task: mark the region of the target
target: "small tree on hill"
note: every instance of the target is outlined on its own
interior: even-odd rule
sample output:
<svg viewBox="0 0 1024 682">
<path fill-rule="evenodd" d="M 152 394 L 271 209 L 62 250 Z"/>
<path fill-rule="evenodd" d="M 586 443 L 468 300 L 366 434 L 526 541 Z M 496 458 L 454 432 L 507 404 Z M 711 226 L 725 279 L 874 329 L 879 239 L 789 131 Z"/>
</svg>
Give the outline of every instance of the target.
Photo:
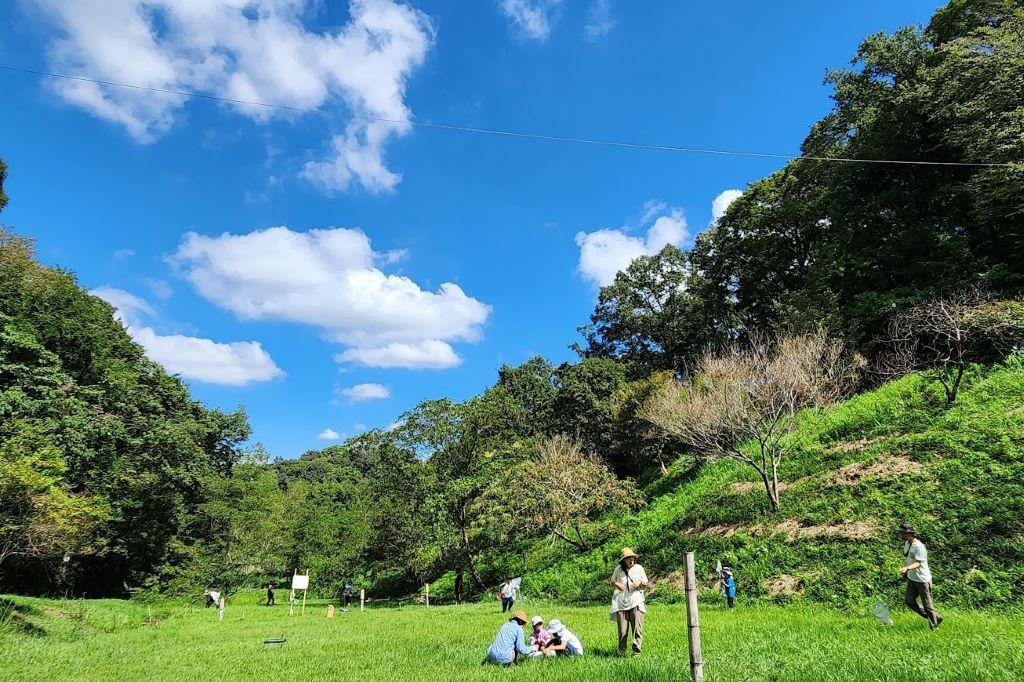
<svg viewBox="0 0 1024 682">
<path fill-rule="evenodd" d="M 488 492 L 489 504 L 507 510 L 512 523 L 549 534 L 582 551 L 590 549 L 582 529 L 584 525 L 604 513 L 636 509 L 641 504 L 640 493 L 631 481 L 620 479 L 595 456 L 585 451 L 577 440 L 564 434 L 556 434 L 539 442 L 530 458 L 507 475 L 514 480 L 498 480 Z"/>
<path fill-rule="evenodd" d="M 648 400 L 641 412 L 642 416 L 705 456 L 736 459 L 754 468 L 760 475 L 773 512 L 779 508 L 778 469 L 785 456 L 799 441 L 794 437 L 797 413 L 808 408 L 824 409 L 847 396 L 856 383 L 864 359 L 846 352 L 842 343 L 828 338 L 821 332 L 770 339 L 756 338 L 745 348 L 735 347 L 720 356 L 707 351 L 699 360 L 694 377 L 689 382 L 669 381 Z M 753 440 L 754 448 L 746 447 Z"/>
<path fill-rule="evenodd" d="M 968 364 L 1001 359 L 1024 343 L 1024 301 L 998 301 L 977 289 L 947 297 L 926 302 L 896 316 L 889 325 L 884 343 L 886 349 L 880 356 L 876 370 L 883 376 L 892 377 L 920 371 L 943 386 L 948 406 L 954 404 Z"/>
</svg>

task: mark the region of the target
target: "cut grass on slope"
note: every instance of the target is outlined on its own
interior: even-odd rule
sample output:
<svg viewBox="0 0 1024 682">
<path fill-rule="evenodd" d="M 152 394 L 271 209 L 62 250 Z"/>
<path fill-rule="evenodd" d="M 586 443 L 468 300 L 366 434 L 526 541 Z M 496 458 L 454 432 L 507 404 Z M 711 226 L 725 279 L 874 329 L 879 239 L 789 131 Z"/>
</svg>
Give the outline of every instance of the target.
<svg viewBox="0 0 1024 682">
<path fill-rule="evenodd" d="M 228 679 L 493 680 L 680 680 L 689 677 L 684 611 L 678 604 L 650 607 L 642 659 L 623 659 L 616 656 L 614 628 L 604 607 L 574 607 L 532 602 L 524 606 L 527 613 L 560 618 L 582 639 L 587 653 L 581 660 L 541 660 L 508 669 L 480 665 L 486 649 L 504 618 L 494 604 L 357 610 L 326 620 L 322 603 L 309 604 L 305 616 L 289 616 L 287 606 L 267 608 L 254 604 L 255 595 L 233 600 L 220 623 L 215 610 L 185 606 L 161 608 L 163 616 L 150 620 L 147 607 L 112 600 L 64 602 L 8 597 L 19 611 L 31 611 L 39 631 L 32 635 L 0 626 L 0 645 L 6 653 L 0 676 L 4 680 L 153 680 Z M 783 679 L 788 680 L 1012 680 L 1024 667 L 1024 620 L 1010 616 L 949 610 L 943 628 L 931 633 L 922 619 L 905 612 L 895 613 L 895 626 L 883 627 L 866 612 L 847 614 L 812 606 L 743 606 L 729 611 L 717 605 L 702 610 L 702 632 L 707 680 Z M 62 614 L 77 610 L 92 624 L 77 631 Z M 271 649 L 263 639 L 282 636 L 287 643 Z M 110 633 L 94 626 L 107 621 Z"/>
<path fill-rule="evenodd" d="M 1024 366 L 1024 355 L 992 368 L 973 367 L 966 377 L 957 404 L 947 409 L 940 386 L 914 375 L 859 395 L 829 410 L 821 420 L 804 414 L 797 445 L 781 466 L 781 510 L 770 512 L 762 485 L 751 468 L 728 459 L 692 469 L 687 458 L 680 459 L 665 478 L 648 486 L 649 505 L 635 515 L 601 522 L 609 530 L 593 551 L 578 555 L 564 545 L 540 544 L 529 550 L 523 588 L 562 601 L 584 603 L 596 600 L 591 586 L 608 579 L 621 546 L 636 548 L 649 575 L 664 577 L 654 598 L 668 602 L 681 600 L 681 592 L 673 585 L 686 551 L 695 551 L 699 577 L 711 588 L 716 582 L 714 567 L 718 559 L 732 564 L 741 596 L 782 602 L 801 600 L 825 602 L 846 608 L 866 605 L 873 589 L 890 584 L 903 560 L 895 528 L 902 520 L 915 524 L 928 548 L 938 604 L 968 607 L 1001 607 L 1024 604 Z"/>
</svg>

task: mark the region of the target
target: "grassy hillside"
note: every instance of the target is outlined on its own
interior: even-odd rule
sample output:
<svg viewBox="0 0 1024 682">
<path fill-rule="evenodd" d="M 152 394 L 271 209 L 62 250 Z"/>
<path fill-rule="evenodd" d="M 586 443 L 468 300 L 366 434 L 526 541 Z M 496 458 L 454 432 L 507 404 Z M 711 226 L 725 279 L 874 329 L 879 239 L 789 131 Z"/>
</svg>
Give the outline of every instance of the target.
<svg viewBox="0 0 1024 682">
<path fill-rule="evenodd" d="M 214 610 L 188 606 L 166 606 L 150 615 L 149 607 L 111 600 L 53 601 L 15 597 L 8 600 L 38 628 L 31 635 L 0 620 L 0 645 L 5 653 L 0 680 L 90 680 L 285 679 L 440 680 L 684 680 L 688 661 L 683 606 L 675 605 L 652 606 L 647 623 L 644 656 L 626 660 L 615 655 L 615 633 L 604 606 L 569 607 L 529 601 L 529 612 L 562 619 L 583 641 L 587 654 L 583 659 L 532 661 L 513 670 L 479 665 L 502 619 L 496 604 L 469 604 L 456 607 L 411 607 L 338 613 L 334 620 L 325 619 L 323 603 L 310 603 L 305 616 L 289 616 L 285 605 L 269 609 L 256 605 L 258 595 L 251 593 L 232 598 L 222 623 Z M 715 604 L 702 611 L 702 635 L 707 680 L 785 679 L 928 680 L 1011 680 L 1024 664 L 1024 620 L 1003 614 L 949 611 L 942 629 L 931 633 L 919 618 L 908 613 L 896 614 L 894 627 L 884 627 L 864 612 L 846 614 L 815 606 L 745 606 L 729 611 Z M 264 639 L 284 636 L 287 643 L 269 648 Z"/>
<path fill-rule="evenodd" d="M 642 554 L 647 571 L 661 577 L 654 599 L 672 601 L 680 597 L 683 552 L 695 551 L 701 576 L 713 587 L 715 562 L 726 559 L 735 567 L 741 599 L 809 600 L 847 606 L 866 599 L 866 590 L 892 598 L 902 587 L 895 579 L 903 558 L 894 528 L 903 519 L 915 524 L 929 549 L 938 604 L 976 607 L 1024 603 L 1024 360 L 1018 355 L 995 369 L 974 368 L 955 407 L 946 408 L 940 387 L 914 375 L 857 396 L 829 411 L 823 421 L 807 419 L 799 435 L 800 445 L 782 467 L 779 477 L 785 484 L 779 513 L 770 513 L 757 474 L 739 463 L 724 460 L 695 469 L 682 458 L 666 477 L 648 486 L 649 505 L 636 515 L 615 521 L 613 531 L 598 548 L 584 555 L 571 554 L 563 544 L 537 546 L 524 560 L 527 589 L 574 603 L 606 599 L 604 585 L 619 547 L 629 544 Z"/>
</svg>

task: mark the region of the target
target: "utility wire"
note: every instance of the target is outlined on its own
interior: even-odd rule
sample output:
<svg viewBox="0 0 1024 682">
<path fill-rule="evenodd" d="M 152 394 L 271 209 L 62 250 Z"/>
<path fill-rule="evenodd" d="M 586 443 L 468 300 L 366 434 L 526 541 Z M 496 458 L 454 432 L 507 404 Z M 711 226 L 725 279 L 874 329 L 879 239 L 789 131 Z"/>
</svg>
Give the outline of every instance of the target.
<svg viewBox="0 0 1024 682">
<path fill-rule="evenodd" d="M 801 159 L 826 162 L 934 166 L 1009 168 L 1020 167 L 1021 163 L 873 159 L 795 155 L 790 154 L 732 150 L 652 144 L 624 141 L 575 137 L 530 132 L 466 126 L 452 124 L 393 119 L 367 114 L 353 113 L 352 118 L 368 121 L 412 126 L 421 128 L 546 141 L 646 150 L 714 155 L 791 160 Z M 225 97 L 198 92 L 139 85 L 31 69 L 0 64 L 0 70 L 129 89 L 175 95 L 191 98 L 204 99 L 240 105 L 330 116 L 323 110 Z"/>
</svg>

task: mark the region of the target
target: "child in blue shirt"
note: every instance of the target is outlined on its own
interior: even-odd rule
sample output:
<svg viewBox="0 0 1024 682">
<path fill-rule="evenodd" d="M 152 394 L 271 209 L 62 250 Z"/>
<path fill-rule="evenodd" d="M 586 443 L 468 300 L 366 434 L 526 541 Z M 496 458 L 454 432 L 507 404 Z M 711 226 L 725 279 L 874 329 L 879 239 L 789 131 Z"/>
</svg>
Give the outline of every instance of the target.
<svg viewBox="0 0 1024 682">
<path fill-rule="evenodd" d="M 721 589 L 726 598 L 729 609 L 734 607 L 735 591 L 735 582 L 733 576 L 732 569 L 728 567 L 724 567 L 722 570 L 721 583 Z"/>
</svg>

